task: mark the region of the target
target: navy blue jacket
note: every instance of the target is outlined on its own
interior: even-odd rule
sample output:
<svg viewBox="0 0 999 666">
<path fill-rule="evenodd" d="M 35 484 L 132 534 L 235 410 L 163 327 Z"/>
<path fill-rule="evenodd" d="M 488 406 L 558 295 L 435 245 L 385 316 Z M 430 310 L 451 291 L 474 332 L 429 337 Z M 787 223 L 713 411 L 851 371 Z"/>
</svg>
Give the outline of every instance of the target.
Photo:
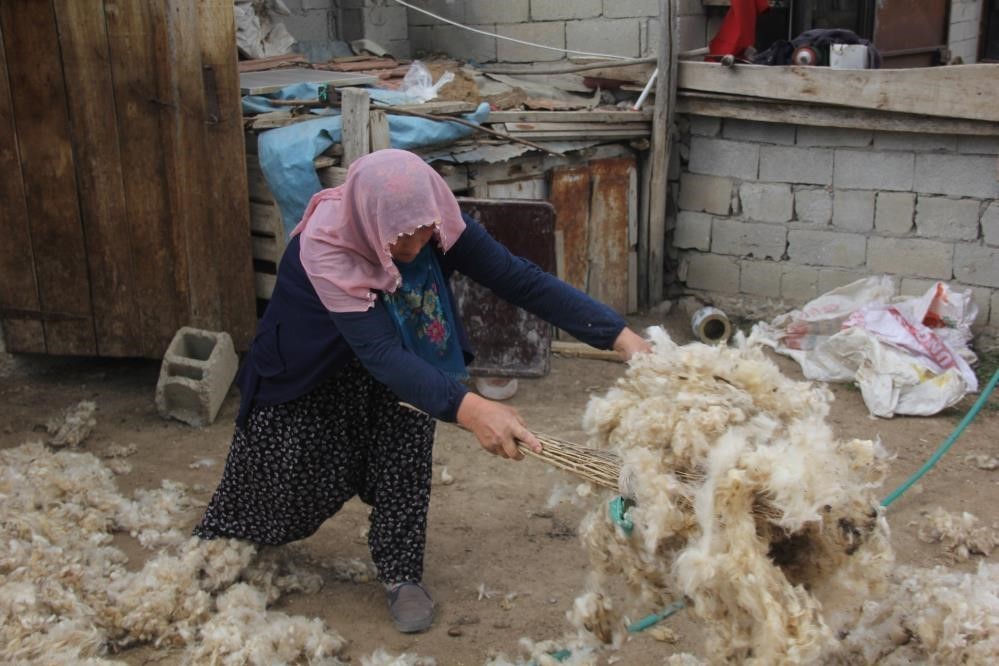
<svg viewBox="0 0 999 666">
<path fill-rule="evenodd" d="M 366 312 L 330 313 L 321 302 L 304 271 L 299 254 L 299 237 L 291 238 L 281 261 L 274 291 L 237 378 L 242 395 L 237 424 L 243 428 L 252 406 L 280 404 L 301 397 L 334 375 L 356 356 L 375 379 L 389 387 L 400 399 L 441 420 L 455 422 L 458 406 L 468 389 L 416 355 L 403 349 L 398 331 L 380 299 Z M 617 313 L 524 259 L 513 255 L 471 217 L 465 216 L 466 228 L 446 255 L 437 249 L 437 257 L 446 278 L 456 270 L 503 298 L 596 347 L 608 350 L 626 324 Z M 469 363 L 473 352 L 457 312 L 452 312 L 450 319 Z M 447 284 L 453 311 L 455 299 Z"/>
</svg>

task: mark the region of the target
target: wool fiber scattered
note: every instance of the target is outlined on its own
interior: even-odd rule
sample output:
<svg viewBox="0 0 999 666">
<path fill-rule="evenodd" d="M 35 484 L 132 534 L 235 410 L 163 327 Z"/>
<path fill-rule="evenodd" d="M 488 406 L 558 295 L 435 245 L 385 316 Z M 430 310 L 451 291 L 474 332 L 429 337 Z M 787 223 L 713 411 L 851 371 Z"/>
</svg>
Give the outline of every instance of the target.
<svg viewBox="0 0 999 666">
<path fill-rule="evenodd" d="M 76 447 L 84 441 L 97 424 L 95 415 L 97 408 L 96 402 L 83 400 L 72 408 L 68 409 L 62 417 L 50 419 L 46 424 L 46 428 L 50 436 L 48 443 L 55 447 Z"/>
<path fill-rule="evenodd" d="M 989 556 L 999 543 L 999 531 L 982 523 L 976 516 L 968 512 L 952 513 L 940 507 L 925 512 L 918 524 L 918 538 L 927 543 L 940 543 L 949 554 L 957 561 L 966 561 L 973 555 Z"/>
<path fill-rule="evenodd" d="M 584 520 L 580 530 L 595 572 L 588 590 L 570 613 L 571 619 L 606 643 L 621 635 L 621 619 L 602 590 L 611 577 L 625 580 L 637 608 L 622 610 L 638 617 L 684 597 L 689 611 L 703 622 L 708 660 L 755 664 L 812 663 L 835 647 L 835 633 L 855 620 L 861 600 L 881 592 L 892 560 L 887 525 L 875 494 L 885 475 L 888 455 L 875 440 L 836 440 L 826 420 L 832 395 L 823 387 L 786 378 L 760 348 L 738 337 L 733 346 L 676 345 L 661 328 L 649 329 L 654 351 L 633 358 L 625 374 L 605 396 L 591 399 L 583 423 L 593 445 L 617 451 L 623 459 L 622 487 L 636 502 L 629 515 L 635 525 L 630 537 L 608 518 L 605 496 Z"/>
</svg>

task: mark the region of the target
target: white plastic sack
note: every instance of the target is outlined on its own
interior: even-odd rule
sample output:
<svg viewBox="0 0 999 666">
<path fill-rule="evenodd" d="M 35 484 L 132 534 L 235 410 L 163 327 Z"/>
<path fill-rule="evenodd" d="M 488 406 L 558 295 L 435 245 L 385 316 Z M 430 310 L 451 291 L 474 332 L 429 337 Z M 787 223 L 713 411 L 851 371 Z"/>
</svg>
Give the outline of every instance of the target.
<svg viewBox="0 0 999 666">
<path fill-rule="evenodd" d="M 454 72 L 445 72 L 434 84 L 430 70 L 421 62 L 417 60 L 412 62 L 404 78 L 400 89 L 407 99 L 414 103 L 423 103 L 436 97 L 442 87 L 454 79 Z"/>
<path fill-rule="evenodd" d="M 920 297 L 895 297 L 891 279 L 885 276 L 862 279 L 828 293 L 810 302 L 801 310 L 782 315 L 769 324 L 759 323 L 754 327 L 751 339 L 797 360 L 807 378 L 825 381 L 855 381 L 858 385 L 871 415 L 889 417 L 895 414 L 930 415 L 956 403 L 965 395 L 978 389 L 977 379 L 969 364 L 976 358 L 967 345 L 971 337 L 970 326 L 977 312 L 969 291 L 957 293 L 940 281 Z"/>
</svg>

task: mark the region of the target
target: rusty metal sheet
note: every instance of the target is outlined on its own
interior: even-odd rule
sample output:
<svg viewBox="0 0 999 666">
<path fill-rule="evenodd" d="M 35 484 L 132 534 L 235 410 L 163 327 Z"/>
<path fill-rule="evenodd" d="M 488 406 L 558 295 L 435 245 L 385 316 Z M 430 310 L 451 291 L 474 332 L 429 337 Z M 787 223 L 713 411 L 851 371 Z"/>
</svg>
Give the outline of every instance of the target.
<svg viewBox="0 0 999 666">
<path fill-rule="evenodd" d="M 892 68 L 925 67 L 939 64 L 936 48 L 947 44 L 949 0 L 892 0 L 878 3 L 876 12 L 873 44 L 885 55 L 883 67 Z M 893 51 L 912 51 L 926 48 L 928 52 L 894 56 L 889 55 Z"/>
<path fill-rule="evenodd" d="M 500 377 L 540 377 L 549 373 L 552 325 L 504 301 L 484 287 L 460 275 L 456 275 L 451 279 L 457 306 L 476 353 L 476 360 L 469 369 L 471 374 Z M 516 255 L 524 257 L 552 274 L 555 270 L 555 210 L 548 202 L 471 199 L 458 199 L 462 210 L 481 223 L 490 234 Z"/>
<path fill-rule="evenodd" d="M 587 291 L 588 258 L 587 260 L 590 191 L 591 181 L 589 169 L 585 166 L 568 166 L 552 168 L 549 198 L 556 211 L 556 233 L 561 242 L 562 279 L 584 292 Z"/>
<path fill-rule="evenodd" d="M 629 261 L 631 229 L 635 212 L 633 190 L 638 185 L 635 158 L 609 158 L 590 161 L 591 190 L 588 251 L 589 263 L 587 281 L 587 293 L 621 313 L 626 313 L 629 305 Z"/>
</svg>

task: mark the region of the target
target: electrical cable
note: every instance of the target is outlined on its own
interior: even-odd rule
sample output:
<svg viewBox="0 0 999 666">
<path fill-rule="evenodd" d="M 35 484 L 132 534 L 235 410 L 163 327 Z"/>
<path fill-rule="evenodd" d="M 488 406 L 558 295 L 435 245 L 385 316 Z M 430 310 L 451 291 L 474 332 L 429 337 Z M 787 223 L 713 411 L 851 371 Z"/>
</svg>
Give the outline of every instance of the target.
<svg viewBox="0 0 999 666">
<path fill-rule="evenodd" d="M 636 59 L 624 56 L 578 51 L 529 42 L 468 26 L 413 5 L 403 0 L 392 0 L 398 4 L 441 21 L 466 30 L 479 34 L 524 45 L 570 54 L 587 56 L 626 61 L 631 61 Z"/>
</svg>

